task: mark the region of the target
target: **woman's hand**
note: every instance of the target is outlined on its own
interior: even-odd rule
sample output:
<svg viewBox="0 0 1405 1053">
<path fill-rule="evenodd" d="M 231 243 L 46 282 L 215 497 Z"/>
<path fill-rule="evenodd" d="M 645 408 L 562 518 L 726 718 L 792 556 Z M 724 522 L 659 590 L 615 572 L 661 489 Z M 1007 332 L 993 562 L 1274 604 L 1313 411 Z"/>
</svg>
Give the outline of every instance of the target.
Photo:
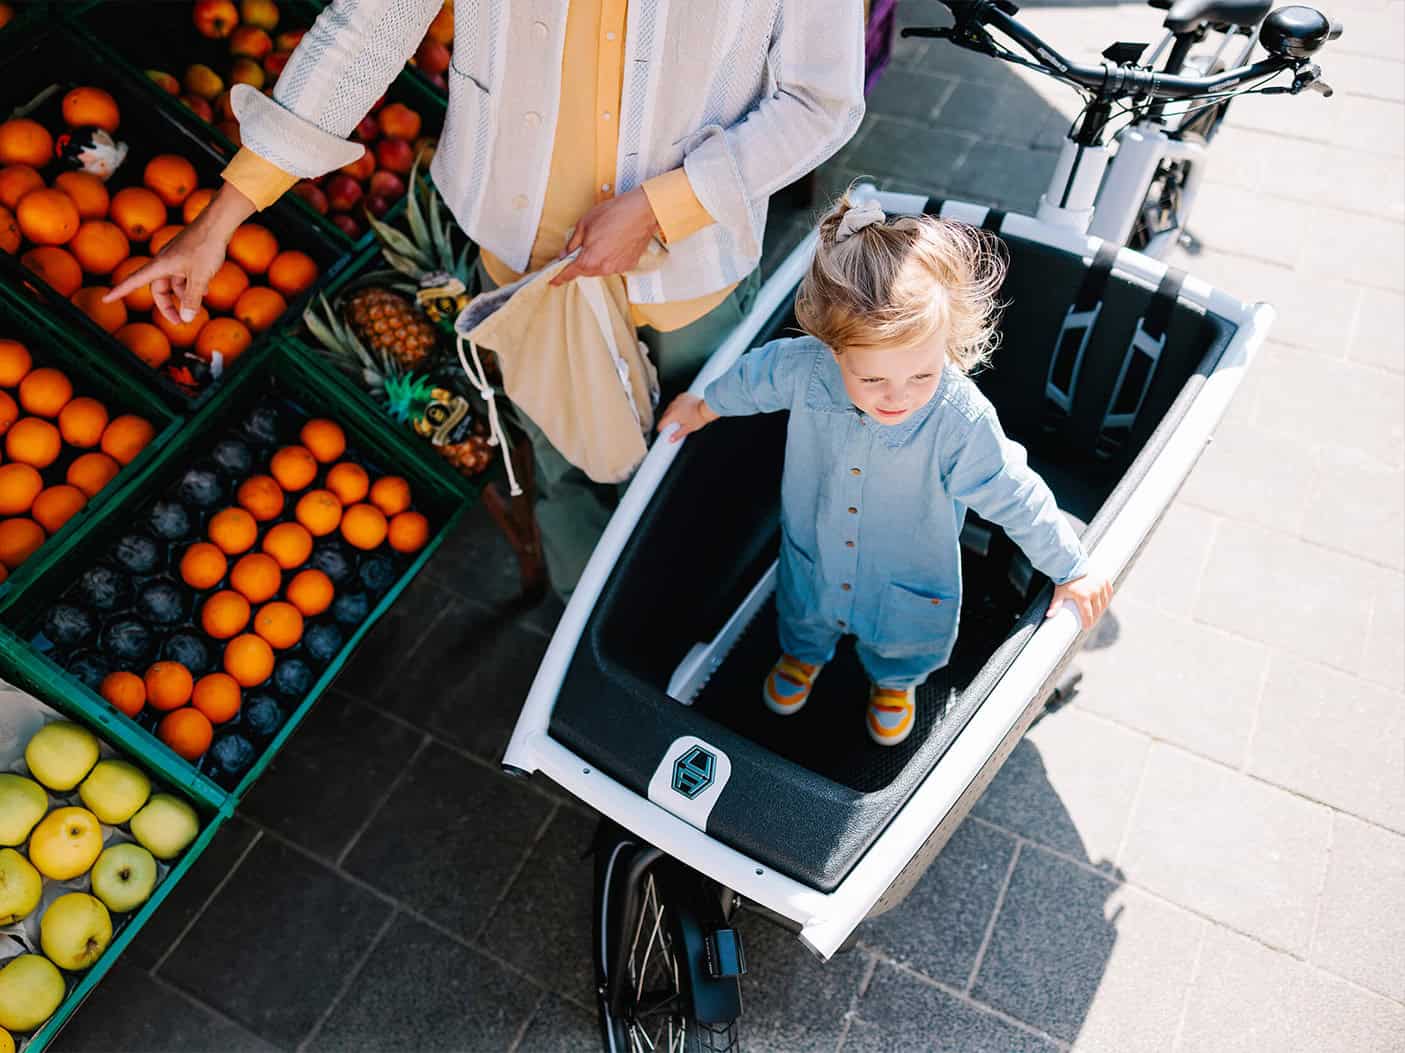
<svg viewBox="0 0 1405 1053">
<path fill-rule="evenodd" d="M 1113 593 L 1112 584 L 1102 575 L 1090 574 L 1056 586 L 1046 617 L 1053 617 L 1065 600 L 1072 602 L 1078 610 L 1083 629 L 1092 629 L 1109 604 Z"/>
<path fill-rule="evenodd" d="M 227 182 L 193 222 L 167 244 L 156 257 L 106 294 L 102 302 L 112 302 L 150 284 L 155 307 L 172 325 L 193 320 L 199 309 L 209 281 L 225 260 L 226 248 L 235 231 L 255 210 L 253 203 Z"/>
<path fill-rule="evenodd" d="M 659 431 L 662 436 L 670 425 L 677 425 L 676 431 L 668 438 L 670 442 L 677 443 L 687 435 L 700 430 L 720 416 L 710 408 L 702 398 L 686 393 L 676 397 L 666 410 L 659 422 Z"/>
<path fill-rule="evenodd" d="M 597 204 L 577 223 L 562 256 L 581 248 L 580 255 L 552 279 L 551 284 L 559 286 L 577 277 L 586 276 L 605 276 L 625 272 L 636 266 L 660 228 L 645 192 L 639 187 L 621 196 Z"/>
</svg>

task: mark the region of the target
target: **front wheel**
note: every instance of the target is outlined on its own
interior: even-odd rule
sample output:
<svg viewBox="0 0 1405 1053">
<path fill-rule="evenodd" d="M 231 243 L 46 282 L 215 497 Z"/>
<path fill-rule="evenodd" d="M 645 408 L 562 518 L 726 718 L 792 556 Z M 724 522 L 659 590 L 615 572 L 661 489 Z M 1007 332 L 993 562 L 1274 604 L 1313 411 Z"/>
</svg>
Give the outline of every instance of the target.
<svg viewBox="0 0 1405 1053">
<path fill-rule="evenodd" d="M 683 952 L 682 916 L 673 896 L 670 867 L 678 866 L 656 849 L 623 837 L 600 837 L 595 859 L 594 953 L 599 1012 L 606 1053 L 735 1053 L 739 1048 L 737 1021 L 710 1023 L 698 1021 Z"/>
</svg>

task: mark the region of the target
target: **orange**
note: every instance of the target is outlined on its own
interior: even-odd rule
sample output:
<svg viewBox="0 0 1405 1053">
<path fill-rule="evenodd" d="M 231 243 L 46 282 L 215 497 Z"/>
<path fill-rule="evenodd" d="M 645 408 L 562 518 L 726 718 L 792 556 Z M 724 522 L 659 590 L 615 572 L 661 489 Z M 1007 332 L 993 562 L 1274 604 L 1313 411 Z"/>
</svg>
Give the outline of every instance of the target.
<svg viewBox="0 0 1405 1053">
<path fill-rule="evenodd" d="M 213 729 L 209 720 L 204 714 L 193 708 L 187 707 L 168 713 L 157 725 L 156 732 L 159 739 L 185 760 L 195 762 L 209 749 L 213 736 Z"/>
<path fill-rule="evenodd" d="M 39 245 L 63 245 L 72 239 L 78 230 L 81 220 L 76 206 L 70 198 L 59 189 L 34 189 L 21 199 L 15 210 L 16 218 L 23 233 L 28 240 Z"/>
<path fill-rule="evenodd" d="M 311 535 L 301 524 L 285 522 L 276 525 L 265 535 L 262 546 L 264 552 L 273 558 L 282 569 L 289 570 L 297 568 L 307 561 L 312 552 L 313 540 Z"/>
<path fill-rule="evenodd" d="M 255 543 L 257 536 L 257 524 L 253 517 L 244 508 L 227 508 L 213 516 L 208 525 L 208 535 L 211 541 L 226 554 L 235 555 L 245 552 Z"/>
<path fill-rule="evenodd" d="M 393 516 L 408 509 L 413 501 L 409 485 L 403 478 L 396 476 L 385 476 L 375 481 L 370 490 L 370 501 L 387 516 Z"/>
<path fill-rule="evenodd" d="M 8 570 L 13 571 L 43 544 L 47 536 L 41 527 L 31 519 L 21 517 L 0 521 L 0 563 L 4 564 Z"/>
<path fill-rule="evenodd" d="M 273 326 L 286 310 L 287 303 L 283 296 L 275 290 L 259 286 L 247 289 L 238 299 L 234 308 L 234 316 L 255 332 L 261 332 Z"/>
<path fill-rule="evenodd" d="M 9 574 L 8 570 L 3 563 L 0 563 L 0 584 L 3 584 L 8 578 Z"/>
<path fill-rule="evenodd" d="M 351 462 L 342 462 L 331 468 L 326 476 L 326 487 L 345 505 L 353 504 L 365 499 L 369 491 L 369 477 L 366 471 L 358 465 Z"/>
<path fill-rule="evenodd" d="M 101 328 L 110 333 L 114 333 L 127 323 L 128 315 L 125 303 L 121 300 L 105 303 L 102 298 L 111 290 L 109 286 L 99 285 L 81 288 L 70 297 L 70 301 L 87 315 Z"/>
<path fill-rule="evenodd" d="M 172 353 L 170 341 L 160 329 L 148 323 L 138 322 L 125 325 L 114 334 L 115 338 L 126 347 L 144 363 L 154 369 L 158 369 L 168 361 Z"/>
<path fill-rule="evenodd" d="M 364 550 L 370 550 L 377 547 L 385 540 L 388 528 L 385 515 L 376 506 L 366 503 L 360 503 L 347 508 L 342 518 L 341 525 L 342 536 L 354 547 Z"/>
<path fill-rule="evenodd" d="M 60 484 L 48 488 L 41 492 L 35 500 L 30 511 L 31 516 L 51 535 L 58 532 L 86 503 L 87 499 L 86 495 L 76 487 L 66 484 Z"/>
<path fill-rule="evenodd" d="M 110 280 L 113 287 L 118 286 L 152 260 L 148 255 L 131 256 L 119 263 L 112 273 Z M 129 293 L 124 297 L 124 302 L 130 311 L 149 311 L 155 306 L 149 283 Z"/>
<path fill-rule="evenodd" d="M 223 363 L 227 365 L 239 357 L 248 347 L 252 340 L 252 335 L 244 324 L 232 318 L 221 317 L 212 319 L 203 326 L 198 335 L 195 344 L 196 353 L 205 360 L 212 361 L 217 352 L 222 356 Z"/>
<path fill-rule="evenodd" d="M 263 603 L 275 596 L 281 585 L 281 567 L 271 556 L 261 553 L 251 553 L 241 557 L 230 571 L 229 585 L 253 604 Z"/>
<path fill-rule="evenodd" d="M 284 492 L 273 479 L 265 475 L 254 475 L 245 480 L 239 487 L 236 494 L 237 502 L 258 521 L 263 522 L 277 518 L 284 508 Z"/>
<path fill-rule="evenodd" d="M 295 606 L 290 603 L 278 601 L 266 604 L 254 616 L 254 632 L 277 650 L 284 650 L 297 644 L 303 634 L 303 616 Z"/>
<path fill-rule="evenodd" d="M 62 296 L 71 297 L 80 289 L 82 282 L 82 270 L 76 259 L 64 249 L 54 246 L 40 246 L 21 254 L 20 262 L 48 284 Z"/>
<path fill-rule="evenodd" d="M 112 197 L 109 212 L 110 219 L 134 242 L 144 242 L 157 230 L 166 225 L 168 217 L 166 205 L 156 193 L 144 187 L 127 187 L 120 190 Z"/>
<path fill-rule="evenodd" d="M 193 690 L 193 677 L 189 670 L 179 662 L 169 661 L 158 661 L 147 669 L 144 679 L 148 701 L 155 708 L 161 710 L 172 710 L 184 705 L 189 701 Z"/>
<path fill-rule="evenodd" d="M 317 460 L 305 447 L 293 445 L 280 448 L 274 455 L 270 464 L 270 472 L 285 491 L 294 492 L 304 489 L 314 481 L 318 472 Z"/>
<path fill-rule="evenodd" d="M 87 172 L 81 171 L 67 171 L 56 176 L 53 182 L 54 187 L 62 191 L 72 199 L 82 219 L 87 220 L 101 220 L 106 218 L 110 202 L 110 196 L 105 184 L 101 179 Z"/>
<path fill-rule="evenodd" d="M 135 717 L 144 707 L 146 700 L 146 689 L 143 679 L 132 672 L 121 671 L 108 674 L 100 684 L 99 692 L 103 698 L 120 711 L 130 717 Z"/>
<path fill-rule="evenodd" d="M 66 476 L 67 483 L 79 489 L 89 497 L 93 497 L 117 475 L 121 466 L 109 455 L 99 452 L 89 452 L 75 459 L 69 467 Z"/>
<path fill-rule="evenodd" d="M 273 671 L 274 663 L 273 651 L 267 641 L 257 635 L 245 634 L 230 641 L 224 652 L 224 668 L 242 687 L 254 687 L 266 681 Z"/>
<path fill-rule="evenodd" d="M 22 462 L 39 469 L 46 468 L 55 461 L 61 452 L 62 442 L 58 429 L 48 421 L 32 417 L 26 417 L 15 423 L 5 434 L 5 450 L 10 460 Z"/>
<path fill-rule="evenodd" d="M 335 531 L 340 523 L 343 515 L 342 506 L 336 495 L 327 490 L 318 489 L 310 491 L 299 500 L 295 512 L 297 520 L 315 537 L 325 536 Z"/>
<path fill-rule="evenodd" d="M 192 223 L 205 208 L 214 197 L 215 191 L 209 188 L 202 188 L 194 191 L 185 200 L 182 207 L 182 218 L 186 224 Z"/>
<path fill-rule="evenodd" d="M 7 207 L 0 205 L 0 251 L 12 255 L 18 252 L 22 244 L 23 236 L 13 212 Z"/>
<path fill-rule="evenodd" d="M 325 573 L 316 569 L 307 569 L 298 573 L 287 586 L 286 593 L 288 601 L 307 617 L 312 617 L 322 613 L 328 609 L 333 601 L 335 593 L 333 583 Z"/>
<path fill-rule="evenodd" d="M 249 621 L 251 610 L 249 602 L 240 593 L 230 590 L 223 590 L 211 596 L 203 605 L 201 611 L 201 626 L 208 635 L 216 639 L 228 639 L 243 631 Z"/>
<path fill-rule="evenodd" d="M 9 394 L 0 391 L 0 435 L 5 434 L 13 426 L 20 416 L 19 406 Z"/>
<path fill-rule="evenodd" d="M 237 229 L 227 245 L 227 255 L 249 274 L 265 274 L 278 254 L 279 246 L 275 236 L 266 228 L 258 224 L 246 223 Z"/>
<path fill-rule="evenodd" d="M 115 224 L 103 219 L 90 219 L 81 223 L 77 232 L 69 244 L 69 249 L 87 273 L 104 276 L 112 273 L 115 268 L 130 255 L 130 247 L 127 237 Z"/>
<path fill-rule="evenodd" d="M 329 463 L 335 461 L 345 453 L 346 439 L 343 429 L 333 421 L 319 418 L 310 420 L 300 430 L 300 438 L 303 444 L 320 463 Z"/>
<path fill-rule="evenodd" d="M 97 87 L 77 87 L 66 93 L 62 103 L 62 113 L 65 123 L 74 128 L 89 126 L 99 127 L 110 133 L 116 131 L 120 122 L 120 113 L 116 100 L 107 92 Z"/>
<path fill-rule="evenodd" d="M 17 340 L 0 338 L 0 387 L 11 388 L 17 385 L 29 371 L 32 365 L 32 358 L 26 346 Z"/>
<path fill-rule="evenodd" d="M 35 167 L 23 163 L 0 168 L 0 203 L 12 211 L 16 208 L 20 199 L 29 192 L 44 187 L 44 180 Z"/>
<path fill-rule="evenodd" d="M 146 187 L 153 191 L 165 204 L 172 207 L 181 205 L 198 186 L 198 176 L 191 162 L 182 157 L 171 154 L 161 154 L 151 159 L 145 167 L 142 180 Z"/>
<path fill-rule="evenodd" d="M 213 724 L 220 724 L 232 719 L 239 714 L 241 699 L 241 690 L 237 681 L 227 674 L 218 672 L 204 676 L 194 685 L 192 705 Z"/>
<path fill-rule="evenodd" d="M 249 286 L 249 278 L 239 266 L 231 261 L 225 260 L 211 278 L 207 286 L 203 302 L 215 311 L 228 311 L 233 310 L 240 297 Z"/>
<path fill-rule="evenodd" d="M 155 435 L 154 427 L 144 418 L 128 414 L 113 419 L 104 432 L 101 442 L 101 449 L 120 464 L 127 465 L 148 445 Z"/>
<path fill-rule="evenodd" d="M 388 540 L 391 548 L 402 553 L 414 553 L 426 544 L 429 534 L 428 520 L 419 512 L 407 511 L 392 517 L 388 527 Z"/>
<path fill-rule="evenodd" d="M 197 309 L 195 317 L 189 322 L 172 323 L 159 311 L 154 310 L 151 316 L 153 322 L 166 336 L 174 348 L 188 348 L 195 344 L 201 330 L 210 319 L 209 311 L 202 305 Z"/>
<path fill-rule="evenodd" d="M 305 253 L 295 250 L 287 250 L 280 253 L 274 258 L 267 271 L 267 283 L 289 298 L 295 297 L 313 285 L 318 278 L 318 268 L 314 260 Z"/>
<path fill-rule="evenodd" d="M 227 562 L 224 552 L 214 544 L 207 542 L 197 542 L 189 547 L 183 555 L 180 564 L 180 573 L 183 581 L 193 588 L 201 590 L 212 588 L 223 579 L 227 570 Z"/>
<path fill-rule="evenodd" d="M 13 119 L 0 124 L 0 164 L 6 165 L 23 164 L 42 169 L 53 157 L 53 139 L 48 130 L 36 121 L 28 119 Z"/>
<path fill-rule="evenodd" d="M 154 256 L 158 254 L 179 234 L 185 229 L 184 224 L 169 224 L 161 227 L 151 234 L 148 244 L 148 251 Z"/>
<path fill-rule="evenodd" d="M 34 467 L 21 463 L 13 463 L 0 467 L 0 515 L 7 516 L 23 515 L 29 512 L 34 502 L 44 487 L 43 479 Z"/>
<path fill-rule="evenodd" d="M 50 418 L 56 417 L 73 397 L 72 381 L 62 371 L 48 367 L 41 367 L 28 373 L 19 386 L 19 402 L 26 411 L 35 415 Z"/>
<path fill-rule="evenodd" d="M 98 444 L 109 420 L 105 406 L 96 399 L 84 396 L 70 400 L 59 413 L 58 424 L 63 439 L 71 445 L 81 448 L 91 448 Z"/>
</svg>

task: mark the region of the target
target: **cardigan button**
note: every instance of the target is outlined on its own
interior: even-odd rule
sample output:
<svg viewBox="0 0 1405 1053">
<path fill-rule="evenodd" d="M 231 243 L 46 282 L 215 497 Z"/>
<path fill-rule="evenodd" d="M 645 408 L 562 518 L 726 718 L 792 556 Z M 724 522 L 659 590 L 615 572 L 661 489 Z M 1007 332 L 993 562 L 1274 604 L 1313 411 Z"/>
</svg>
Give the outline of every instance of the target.
<svg viewBox="0 0 1405 1053">
<path fill-rule="evenodd" d="M 524 195 L 519 194 L 513 198 L 512 203 L 514 209 L 520 210 L 526 208 L 528 204 L 528 198 Z"/>
<path fill-rule="evenodd" d="M 524 124 L 530 128 L 534 128 L 540 125 L 542 117 L 538 112 L 532 111 L 525 114 L 524 119 Z"/>
<path fill-rule="evenodd" d="M 541 21 L 535 21 L 532 26 L 532 31 L 533 35 L 537 40 L 541 41 L 546 39 L 549 31 L 546 23 Z"/>
</svg>

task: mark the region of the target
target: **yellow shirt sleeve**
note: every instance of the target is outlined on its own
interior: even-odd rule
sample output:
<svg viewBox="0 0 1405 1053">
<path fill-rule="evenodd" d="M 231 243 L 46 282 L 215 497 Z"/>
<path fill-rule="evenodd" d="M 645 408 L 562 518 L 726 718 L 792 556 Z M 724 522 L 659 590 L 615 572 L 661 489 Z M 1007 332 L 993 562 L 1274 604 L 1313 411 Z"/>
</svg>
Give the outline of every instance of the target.
<svg viewBox="0 0 1405 1053">
<path fill-rule="evenodd" d="M 680 167 L 642 182 L 642 187 L 659 224 L 666 243 L 674 244 L 692 235 L 715 221 L 695 195 L 685 170 Z"/>
<path fill-rule="evenodd" d="M 232 185 L 253 203 L 257 209 L 262 210 L 270 206 L 299 181 L 297 177 L 288 173 L 247 148 L 241 148 L 221 174 L 224 181 Z"/>
</svg>

